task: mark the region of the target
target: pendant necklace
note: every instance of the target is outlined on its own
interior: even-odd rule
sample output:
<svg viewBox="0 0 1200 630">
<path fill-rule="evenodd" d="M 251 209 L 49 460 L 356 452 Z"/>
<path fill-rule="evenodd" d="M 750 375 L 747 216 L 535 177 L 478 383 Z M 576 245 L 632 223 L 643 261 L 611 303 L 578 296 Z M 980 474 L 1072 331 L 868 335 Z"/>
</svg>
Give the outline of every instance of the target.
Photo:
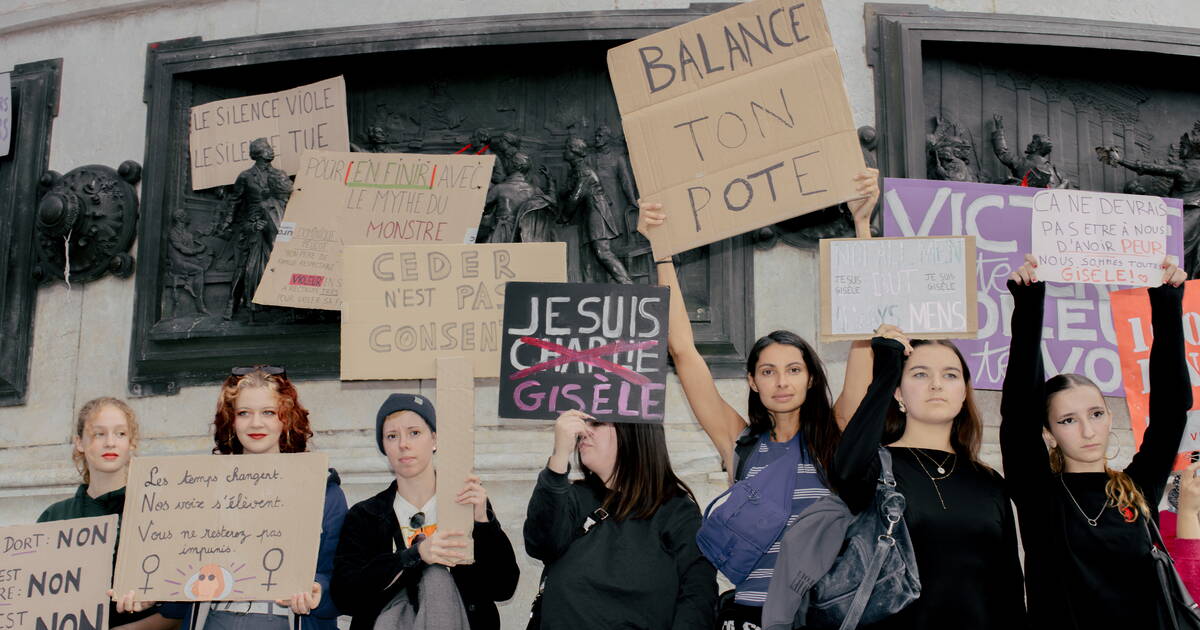
<svg viewBox="0 0 1200 630">
<path fill-rule="evenodd" d="M 955 454 L 951 453 L 942 463 L 938 468 L 938 472 L 943 475 L 939 477 L 933 476 L 925 467 L 918 453 L 924 454 L 910 447 L 906 447 L 913 455 L 924 473 L 929 477 L 939 499 L 939 502 L 944 510 L 948 509 L 945 503 L 939 487 L 937 481 L 942 480 L 950 476 L 955 469 L 953 464 L 949 472 L 945 472 L 944 465 Z M 936 466 L 936 460 L 926 455 L 933 462 Z"/>
<path fill-rule="evenodd" d="M 1106 499 L 1100 511 L 1095 517 L 1089 517 L 1079 504 L 1066 484 L 1062 474 L 1060 474 L 1059 477 L 1061 483 L 1077 509 L 1090 526 L 1094 527 L 1098 526 L 1098 520 L 1107 508 L 1109 503 L 1110 502 Z"/>
<path fill-rule="evenodd" d="M 936 468 L 937 473 L 941 475 L 947 475 L 945 468 L 945 464 L 949 461 L 950 458 L 955 456 L 955 453 L 949 453 L 940 464 L 931 456 L 920 450 L 916 450 L 914 451 L 917 455 L 926 457 Z M 913 450 L 910 446 L 910 450 Z"/>
</svg>

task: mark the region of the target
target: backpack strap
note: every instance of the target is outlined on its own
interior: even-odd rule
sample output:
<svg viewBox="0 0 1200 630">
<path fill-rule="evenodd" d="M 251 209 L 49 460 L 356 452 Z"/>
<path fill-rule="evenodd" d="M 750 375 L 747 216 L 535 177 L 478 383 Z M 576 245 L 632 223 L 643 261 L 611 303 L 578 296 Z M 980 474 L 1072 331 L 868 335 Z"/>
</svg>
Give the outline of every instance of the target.
<svg viewBox="0 0 1200 630">
<path fill-rule="evenodd" d="M 745 469 L 746 463 L 759 441 L 761 433 L 751 433 L 750 428 L 748 426 L 739 436 L 735 442 L 733 452 L 733 459 L 732 463 L 733 475 L 732 482 L 740 481 L 745 478 Z"/>
</svg>

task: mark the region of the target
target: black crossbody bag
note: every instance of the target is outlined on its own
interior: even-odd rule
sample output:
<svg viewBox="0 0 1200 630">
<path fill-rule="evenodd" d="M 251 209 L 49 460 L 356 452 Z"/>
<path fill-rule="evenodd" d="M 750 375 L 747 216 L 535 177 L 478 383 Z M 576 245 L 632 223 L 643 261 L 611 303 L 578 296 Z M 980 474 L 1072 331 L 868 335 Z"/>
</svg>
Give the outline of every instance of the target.
<svg viewBox="0 0 1200 630">
<path fill-rule="evenodd" d="M 1143 525 L 1147 532 L 1150 542 L 1150 552 L 1153 559 L 1164 600 L 1169 621 L 1173 630 L 1200 630 L 1200 608 L 1193 599 L 1178 573 L 1173 560 L 1168 553 L 1156 523 L 1151 518 L 1143 517 Z"/>
<path fill-rule="evenodd" d="M 539 583 L 538 591 L 531 605 L 530 618 L 525 630 L 540 630 L 542 621 L 541 609 L 542 605 L 542 599 L 546 584 L 548 567 L 544 567 Z M 587 534 L 596 526 L 608 518 L 609 514 L 602 507 L 598 508 L 589 514 L 581 528 L 583 532 L 574 539 L 572 543 Z"/>
</svg>

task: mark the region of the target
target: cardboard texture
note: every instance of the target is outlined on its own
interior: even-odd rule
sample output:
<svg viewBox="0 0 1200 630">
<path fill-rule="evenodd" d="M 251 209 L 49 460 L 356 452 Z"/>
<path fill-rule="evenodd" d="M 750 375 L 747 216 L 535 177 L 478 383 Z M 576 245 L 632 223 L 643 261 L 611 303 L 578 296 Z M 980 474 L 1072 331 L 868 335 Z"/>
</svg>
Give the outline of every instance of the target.
<svg viewBox="0 0 1200 630">
<path fill-rule="evenodd" d="M 13 122 L 13 102 L 11 88 L 11 73 L 0 73 L 0 157 L 6 156 L 10 153 Z"/>
<path fill-rule="evenodd" d="M 1167 217 L 1173 213 L 1178 217 L 1179 211 L 1171 208 L 1159 197 L 1071 190 L 1042 190 L 1035 195 L 1032 212 L 1032 252 L 1038 261 L 1038 276 L 1042 281 L 1147 286 L 1161 285 L 1161 265 L 1165 256 L 1168 232 Z"/>
<path fill-rule="evenodd" d="M 839 62 L 820 1 L 755 0 L 609 50 L 608 63 L 639 191 L 644 201 L 661 203 L 672 219 L 648 233 L 656 257 L 677 253 L 857 197 L 852 177 L 865 168 Z"/>
<path fill-rule="evenodd" d="M 1122 369 L 1123 385 L 1136 449 L 1140 449 L 1145 432 L 1151 420 L 1149 416 L 1149 398 L 1151 391 L 1149 380 L 1149 360 L 1153 335 L 1150 303 L 1146 288 L 1113 291 L 1110 295 L 1113 322 Z M 1183 317 L 1185 329 L 1185 350 L 1194 371 L 1195 357 L 1200 356 L 1200 339 L 1195 333 L 1196 322 L 1200 322 L 1200 280 L 1192 280 L 1185 283 L 1183 303 Z M 1187 422 L 1173 469 L 1178 470 L 1185 468 L 1191 463 L 1190 454 L 1200 450 L 1200 384 L 1192 379 L 1192 406 L 1187 415 Z"/>
<path fill-rule="evenodd" d="M 451 245 L 447 244 L 405 244 L 346 247 L 344 251 L 345 277 L 341 332 L 341 379 L 346 380 L 373 379 L 419 379 L 436 377 L 436 359 L 440 356 L 464 356 L 472 362 L 476 379 L 499 376 L 505 285 L 510 281 L 566 281 L 566 244 L 544 243 Z"/>
<path fill-rule="evenodd" d="M 437 495 L 438 529 L 460 531 L 466 533 L 469 544 L 463 551 L 468 557 L 459 564 L 474 563 L 474 545 L 471 536 L 474 524 L 474 505 L 456 503 L 456 498 L 474 468 L 475 440 L 475 403 L 473 365 L 471 360 L 460 355 L 436 358 L 436 379 L 438 439 L 438 448 L 436 456 L 437 476 Z"/>
<path fill-rule="evenodd" d="M 509 418 L 553 419 L 566 410 L 579 409 L 603 422 L 662 423 L 664 418 L 669 298 L 669 290 L 663 287 L 641 285 L 513 282 L 508 285 L 504 310 L 504 340 L 500 369 L 499 416 Z"/>
<path fill-rule="evenodd" d="M 882 195 L 884 235 L 893 236 L 973 235 L 976 243 L 976 269 L 979 331 L 976 338 L 955 341 L 969 365 L 975 388 L 1000 390 L 1007 366 L 1012 302 L 1006 286 L 1008 275 L 1022 264 L 1025 253 L 1031 252 L 1031 228 L 1033 201 L 1039 189 L 1017 186 L 926 180 L 885 178 Z M 1106 396 L 1124 396 L 1114 331 L 1110 314 L 1109 292 L 1114 286 L 1051 283 L 1046 289 L 1044 353 L 1047 374 L 1067 372 L 1083 374 L 1095 382 Z M 1182 257 L 1182 216 L 1167 216 L 1172 235 L 1167 239 L 1167 253 Z M 1169 208 L 1182 211 L 1182 202 L 1176 198 L 1163 200 Z"/>
<path fill-rule="evenodd" d="M 112 577 L 113 549 L 117 542 L 118 518 L 115 514 L 101 517 L 85 518 L 0 528 L 3 551 L 0 557 L 0 626 L 8 630 L 106 630 L 110 627 L 108 590 Z"/>
<path fill-rule="evenodd" d="M 254 164 L 249 152 L 250 142 L 261 137 L 267 138 L 275 152 L 274 166 L 294 176 L 299 171 L 302 153 L 311 150 L 349 151 L 349 139 L 345 83 L 342 75 L 330 79 L 284 91 L 216 101 L 196 106 L 191 109 L 189 143 L 192 189 L 197 190 L 234 183 L 239 173 Z"/>
<path fill-rule="evenodd" d="M 346 246 L 410 242 L 474 243 L 494 163 L 495 155 L 445 155 L 312 152 L 305 155 L 270 258 L 253 300 L 259 304 L 338 311 L 341 306 L 342 248 Z"/>
<path fill-rule="evenodd" d="M 203 455 L 134 458 L 131 462 L 113 590 L 121 594 L 133 589 L 148 601 L 234 600 L 273 600 L 309 591 L 314 580 L 321 529 L 329 457 L 322 453 L 233 456 Z"/>
</svg>

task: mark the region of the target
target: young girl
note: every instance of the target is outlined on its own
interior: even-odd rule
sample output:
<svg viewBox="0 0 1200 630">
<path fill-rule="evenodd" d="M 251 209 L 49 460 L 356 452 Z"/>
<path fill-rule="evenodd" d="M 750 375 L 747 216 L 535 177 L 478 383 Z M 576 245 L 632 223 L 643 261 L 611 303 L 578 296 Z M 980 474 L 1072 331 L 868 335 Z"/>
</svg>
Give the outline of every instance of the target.
<svg viewBox="0 0 1200 630">
<path fill-rule="evenodd" d="M 910 340 L 894 326 L 883 326 L 872 343 L 874 375 L 866 394 L 843 433 L 832 471 L 833 486 L 855 514 L 870 506 L 880 472 L 879 445 L 888 446 L 898 489 L 906 498 L 904 517 L 913 544 L 921 586 L 920 599 L 898 613 L 871 627 L 896 629 L 969 628 L 975 630 L 1023 628 L 1026 624 L 1023 587 L 1013 516 L 1002 478 L 977 459 L 983 430 L 974 403 L 969 371 L 955 345 L 945 341 Z"/>
<path fill-rule="evenodd" d="M 282 368 L 271 366 L 257 366 L 250 368 L 234 368 L 222 385 L 214 421 L 214 454 L 249 455 L 305 452 L 313 433 L 309 425 L 308 411 L 299 403 L 297 391 Z M 330 469 L 325 488 L 322 525 L 315 577 L 310 591 L 295 594 L 288 598 L 274 601 L 236 602 L 228 601 L 162 604 L 164 616 L 183 619 L 184 630 L 291 630 L 295 616 L 299 617 L 302 630 L 336 630 L 338 612 L 329 595 L 334 552 L 346 513 L 346 502 L 336 471 Z"/>
<path fill-rule="evenodd" d="M 1149 369 L 1151 422 L 1138 452 L 1123 472 L 1107 468 L 1112 417 L 1100 391 L 1088 378 L 1075 374 L 1061 374 L 1045 381 L 1041 347 L 1045 285 L 1037 280 L 1036 261 L 1027 254 L 1026 263 L 1010 276 L 1008 286 L 1014 300 L 1011 347 L 1003 392 L 1000 439 L 1008 485 L 1018 511 L 1025 556 L 1029 612 L 1036 628 L 1167 628 L 1146 526 L 1161 498 L 1185 427 L 1191 394 L 1182 330 L 1182 286 L 1186 274 L 1175 265 L 1165 260 L 1161 286 L 1149 289 L 1153 330 Z"/>
<path fill-rule="evenodd" d="M 108 396 L 87 401 L 79 411 L 74 428 L 72 458 L 84 481 L 77 489 L 74 496 L 51 505 L 37 518 L 38 522 L 45 522 L 117 514 L 119 529 L 125 501 L 125 494 L 130 458 L 137 446 L 138 426 L 134 412 L 124 401 Z M 175 627 L 176 621 L 164 619 L 155 609 L 147 607 L 135 612 L 118 611 L 114 601 L 109 610 L 109 627 L 114 630 L 166 630 Z"/>
<path fill-rule="evenodd" d="M 499 524 L 477 476 L 467 477 L 456 502 L 473 506 L 474 563 L 458 564 L 464 560 L 465 533 L 438 527 L 434 457 L 437 448 L 436 411 L 427 397 L 393 393 L 382 405 L 376 417 L 376 441 L 395 477 L 388 489 L 355 505 L 347 515 L 336 557 L 333 577 L 335 598 L 342 611 L 353 616 L 351 630 L 371 630 L 383 613 L 389 615 L 389 627 L 402 628 L 413 626 L 451 630 L 469 626 L 473 630 L 497 630 L 500 626 L 496 602 L 512 598 L 520 575 L 512 545 Z"/>
<path fill-rule="evenodd" d="M 799 448 L 795 488 L 791 496 L 768 498 L 772 501 L 786 502 L 791 522 L 814 501 L 828 493 L 823 475 L 830 465 L 840 434 L 833 409 L 847 406 L 841 400 L 833 407 L 824 369 L 813 348 L 801 337 L 789 331 L 775 331 L 757 340 L 746 358 L 746 376 L 750 390 L 747 397 L 748 419 L 743 416 L 721 396 L 707 364 L 696 347 L 679 280 L 669 258 L 657 262 L 659 283 L 671 289 L 668 348 L 691 410 L 719 453 L 731 484 L 759 474 L 769 465 Z M 746 578 L 737 583 L 733 603 L 723 603 L 718 625 L 732 623 L 740 629 L 746 622 L 757 628 L 779 549 L 778 543 L 759 559 Z M 877 169 L 867 169 L 855 178 L 861 198 L 848 203 L 858 237 L 870 238 L 870 217 L 879 195 Z M 660 203 L 641 205 L 641 231 L 648 236 L 667 219 Z M 861 397 L 869 375 L 865 374 L 860 385 L 848 382 L 845 390 Z M 857 398 L 848 404 L 852 410 Z"/>
<path fill-rule="evenodd" d="M 647 630 L 685 630 L 713 628 L 716 595 L 715 568 L 701 555 L 695 539 L 702 518 L 689 488 L 672 472 L 663 430 L 660 424 L 600 423 L 576 409 L 562 414 L 556 421 L 553 454 L 540 474 L 528 507 L 524 531 L 526 552 L 545 563 L 539 603 L 540 629 L 607 630 L 614 628 L 639 628 Z M 582 480 L 572 483 L 567 480 L 571 455 L 578 449 Z"/>
</svg>

